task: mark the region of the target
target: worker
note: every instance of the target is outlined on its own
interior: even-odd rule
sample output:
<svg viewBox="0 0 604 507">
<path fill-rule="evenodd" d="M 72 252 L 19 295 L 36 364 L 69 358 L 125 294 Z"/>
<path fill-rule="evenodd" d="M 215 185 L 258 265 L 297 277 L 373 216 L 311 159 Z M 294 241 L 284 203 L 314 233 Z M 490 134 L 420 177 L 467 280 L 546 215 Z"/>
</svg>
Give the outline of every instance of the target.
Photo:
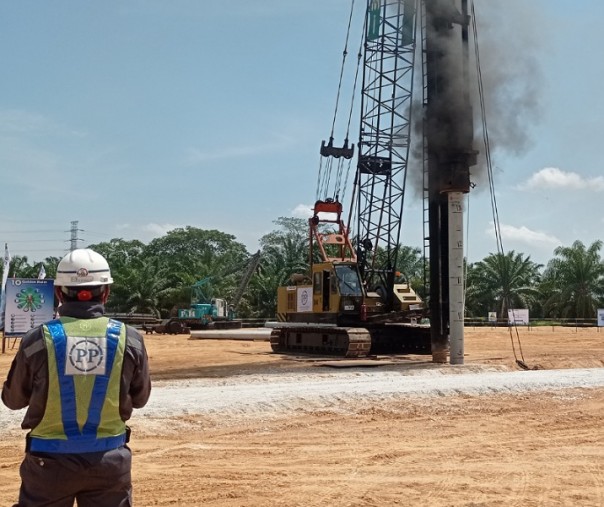
<svg viewBox="0 0 604 507">
<path fill-rule="evenodd" d="M 55 285 L 55 295 L 60 303 L 58 319 L 50 321 L 27 332 L 23 337 L 3 387 L 1 397 L 7 408 L 18 410 L 27 407 L 21 427 L 29 431 L 26 438 L 25 456 L 20 468 L 21 484 L 18 507 L 52 506 L 57 507 L 72 507 L 76 500 L 78 507 L 119 507 L 132 505 L 131 452 L 127 444 L 130 431 L 126 424 L 134 408 L 142 408 L 149 399 L 151 388 L 147 355 L 143 338 L 135 329 L 103 316 L 104 308 L 113 281 L 107 259 L 91 249 L 76 249 L 66 255 L 58 264 Z"/>
</svg>

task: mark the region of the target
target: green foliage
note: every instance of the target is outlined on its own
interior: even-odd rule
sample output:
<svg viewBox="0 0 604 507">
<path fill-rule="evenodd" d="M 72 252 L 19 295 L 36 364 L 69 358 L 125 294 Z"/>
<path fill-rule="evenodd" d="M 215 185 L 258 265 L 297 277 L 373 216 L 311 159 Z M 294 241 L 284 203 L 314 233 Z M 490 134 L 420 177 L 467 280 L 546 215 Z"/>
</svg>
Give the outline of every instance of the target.
<svg viewBox="0 0 604 507">
<path fill-rule="evenodd" d="M 531 308 L 539 298 L 539 292 L 537 286 L 540 275 L 539 270 L 541 266 L 531 261 L 529 256 L 525 257 L 524 254 L 511 251 L 506 254 L 491 254 L 481 261 L 469 266 L 467 274 L 466 305 L 468 316 L 484 316 L 490 311 L 496 311 L 498 318 L 507 318 L 508 310 L 514 308 Z"/>
<path fill-rule="evenodd" d="M 191 288 L 198 280 L 209 279 L 203 288 L 205 298 L 219 297 L 231 301 L 243 277 L 250 255 L 234 236 L 219 231 L 186 227 L 173 230 L 145 245 L 142 241 L 117 238 L 90 246 L 108 259 L 114 280 L 108 305 L 110 311 L 122 313 L 151 313 L 164 317 L 175 314 L 178 308 L 188 307 L 191 302 Z M 499 318 L 506 318 L 508 308 L 529 308 L 532 316 L 543 316 L 553 318 L 594 318 L 598 308 L 604 307 L 604 265 L 600 256 L 602 241 L 597 241 L 588 247 L 577 241 L 569 247 L 559 247 L 554 252 L 555 256 L 541 275 L 541 267 L 521 253 L 492 254 L 467 268 L 466 293 L 466 312 L 468 317 L 485 318 L 489 311 L 496 311 Z M 281 217 L 274 222 L 276 229 L 260 238 L 261 260 L 238 306 L 238 317 L 275 318 L 278 286 L 287 285 L 293 273 L 307 274 L 309 269 L 309 249 L 308 222 L 304 219 Z M 396 268 L 420 295 L 427 298 L 423 287 L 423 259 L 419 248 L 400 245 Z M 30 263 L 27 257 L 15 255 L 11 262 L 9 276 L 36 278 L 43 264 L 48 278 L 54 278 L 59 257 L 47 257 L 41 262 Z"/>
<path fill-rule="evenodd" d="M 308 232 L 308 223 L 306 219 L 290 217 L 280 217 L 273 222 L 277 227 L 277 229 L 263 236 L 260 240 L 260 244 L 263 249 L 268 246 L 278 243 L 282 238 L 287 236 L 296 237 L 307 236 Z"/>
<path fill-rule="evenodd" d="M 39 271 L 35 265 L 29 265 L 27 256 L 22 256 L 16 255 L 12 257 L 11 263 L 9 269 L 9 277 L 18 278 L 37 278 Z"/>
<path fill-rule="evenodd" d="M 145 245 L 141 242 L 137 240 L 130 241 L 119 238 L 115 238 L 108 242 L 104 242 L 92 245 L 89 247 L 105 257 L 110 265 L 112 276 L 114 280 L 107 306 L 111 311 L 126 313 L 130 311 L 127 303 L 131 289 L 129 283 L 136 277 L 136 273 L 139 272 L 144 256 Z"/>
<path fill-rule="evenodd" d="M 554 316 L 564 318 L 594 318 L 597 314 L 597 310 L 604 302 L 604 264 L 600 257 L 600 251 L 602 247 L 602 241 L 598 240 L 591 244 L 587 249 L 581 241 L 575 241 L 571 247 L 560 246 L 553 251 L 556 257 L 549 262 L 544 273 L 541 290 L 545 296 L 544 311 L 547 316 Z"/>
<path fill-rule="evenodd" d="M 108 242 L 90 246 L 106 257 L 111 267 L 114 280 L 108 306 L 112 311 L 121 312 L 152 313 L 163 316 L 174 315 L 178 308 L 188 307 L 191 302 L 191 286 L 197 281 L 206 277 L 212 277 L 212 283 L 209 287 L 208 297 L 227 297 L 248 257 L 248 253 L 243 245 L 235 241 L 234 236 L 214 230 L 204 230 L 192 227 L 173 229 L 164 236 L 153 240 L 147 246 L 138 240 L 129 241 L 114 239 Z"/>
<path fill-rule="evenodd" d="M 307 273 L 309 269 L 308 257 L 309 253 L 308 225 L 306 221 L 302 219 L 282 217 L 273 222 L 280 228 L 260 238 L 261 252 L 261 262 L 257 275 L 250 282 L 250 289 L 254 310 L 255 317 L 275 316 L 277 301 L 277 287 L 287 284 L 292 274 L 297 273 Z"/>
<path fill-rule="evenodd" d="M 38 274 L 40 270 L 40 265 L 43 265 L 46 273 L 46 278 L 53 279 L 56 277 L 56 272 L 58 264 L 60 261 L 60 257 L 49 256 L 51 257 L 46 257 L 42 263 L 35 265 L 38 269 Z"/>
</svg>

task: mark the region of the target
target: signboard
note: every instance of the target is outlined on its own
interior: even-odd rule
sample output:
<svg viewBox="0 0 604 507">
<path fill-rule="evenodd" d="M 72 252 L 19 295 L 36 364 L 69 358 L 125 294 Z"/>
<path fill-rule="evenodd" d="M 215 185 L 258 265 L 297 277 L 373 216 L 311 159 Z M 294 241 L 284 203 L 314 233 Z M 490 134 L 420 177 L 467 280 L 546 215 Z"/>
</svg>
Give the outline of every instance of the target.
<svg viewBox="0 0 604 507">
<path fill-rule="evenodd" d="M 497 318 L 497 312 L 488 312 L 488 322 L 492 324 L 497 324 L 498 319 Z"/>
<path fill-rule="evenodd" d="M 597 312 L 597 326 L 600 327 L 604 327 L 604 309 L 598 309 Z"/>
<path fill-rule="evenodd" d="M 9 278 L 6 285 L 5 331 L 5 336 L 21 336 L 31 329 L 54 318 L 54 279 L 37 279 Z"/>
<path fill-rule="evenodd" d="M 312 312 L 312 287 L 299 287 L 297 291 L 297 312 Z"/>
<path fill-rule="evenodd" d="M 529 325 L 529 309 L 512 309 L 508 311 L 508 321 L 510 325 Z"/>
</svg>

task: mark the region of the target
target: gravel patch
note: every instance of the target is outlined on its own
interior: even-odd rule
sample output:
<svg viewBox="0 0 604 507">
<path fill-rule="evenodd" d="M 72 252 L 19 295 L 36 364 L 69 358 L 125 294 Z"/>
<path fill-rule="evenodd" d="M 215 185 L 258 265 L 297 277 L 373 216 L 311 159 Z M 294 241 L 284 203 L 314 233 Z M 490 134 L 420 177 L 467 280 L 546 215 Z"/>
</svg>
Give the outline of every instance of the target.
<svg viewBox="0 0 604 507">
<path fill-rule="evenodd" d="M 363 405 L 416 398 L 449 397 L 462 395 L 481 396 L 537 392 L 556 392 L 577 388 L 604 388 L 604 368 L 516 371 L 504 371 L 491 367 L 470 366 L 391 370 L 353 369 L 328 371 L 296 372 L 285 374 L 255 374 L 216 379 L 205 378 L 154 382 L 153 391 L 147 406 L 135 412 L 134 417 L 137 424 L 145 421 L 186 416 L 231 417 L 268 417 L 302 411 L 337 410 L 338 406 Z M 0 436 L 19 428 L 23 411 L 11 411 L 2 405 L 0 409 Z"/>
</svg>

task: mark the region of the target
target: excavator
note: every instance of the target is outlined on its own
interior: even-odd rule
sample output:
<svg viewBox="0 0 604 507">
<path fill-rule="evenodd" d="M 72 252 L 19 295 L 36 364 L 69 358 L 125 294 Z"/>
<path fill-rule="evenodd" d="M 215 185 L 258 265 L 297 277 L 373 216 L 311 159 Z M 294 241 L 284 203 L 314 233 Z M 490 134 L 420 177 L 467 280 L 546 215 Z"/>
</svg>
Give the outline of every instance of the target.
<svg viewBox="0 0 604 507">
<path fill-rule="evenodd" d="M 469 21 L 467 0 L 367 0 L 346 135 L 342 146 L 334 146 L 334 133 L 350 33 L 350 23 L 345 45 L 333 123 L 329 142 L 322 141 L 317 197 L 309 223 L 309 272 L 293 274 L 286 285 L 278 289 L 277 320 L 270 337 L 272 350 L 277 353 L 316 354 L 360 358 L 370 355 L 403 353 L 432 354 L 435 362 L 443 362 L 447 352 L 450 314 L 449 295 L 449 248 L 452 241 L 459 247 L 463 238 L 451 236 L 449 229 L 450 202 L 459 203 L 461 195 L 470 190 L 469 167 L 476 163 L 476 153 L 473 149 L 472 115 L 467 90 L 467 42 Z M 409 179 L 420 182 L 424 203 L 424 258 L 429 257 L 429 266 L 424 269 L 424 285 L 429 296 L 428 305 L 419 297 L 397 267 L 406 187 Z M 357 80 L 360 73 L 362 77 L 359 136 L 354 181 L 347 222 L 339 195 L 344 195 L 356 146 L 348 141 Z"/>
<path fill-rule="evenodd" d="M 242 327 L 242 321 L 237 318 L 238 306 L 247 287 L 260 262 L 262 252 L 258 251 L 248 259 L 248 261 L 238 286 L 230 303 L 221 298 L 210 298 L 206 293 L 207 284 L 215 277 L 208 276 L 196 282 L 191 288 L 191 305 L 187 308 L 178 309 L 178 315 L 164 320 L 160 323 L 150 328 L 151 332 L 174 334 L 188 334 L 191 330 L 216 329 L 238 329 Z M 147 331 L 144 325 L 143 330 Z"/>
</svg>

